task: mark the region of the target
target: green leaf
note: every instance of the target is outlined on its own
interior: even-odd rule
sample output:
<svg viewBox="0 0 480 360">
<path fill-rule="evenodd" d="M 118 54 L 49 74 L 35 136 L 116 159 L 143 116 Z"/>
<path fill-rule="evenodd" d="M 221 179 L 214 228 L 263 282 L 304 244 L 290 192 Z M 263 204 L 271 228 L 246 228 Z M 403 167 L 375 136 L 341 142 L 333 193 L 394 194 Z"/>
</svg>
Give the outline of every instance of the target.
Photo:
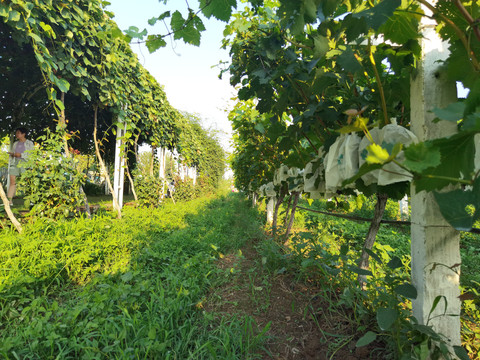
<svg viewBox="0 0 480 360">
<path fill-rule="evenodd" d="M 65 93 L 69 91 L 70 87 L 70 86 L 69 82 L 64 79 L 54 76 L 53 78 L 56 86 L 58 87 L 60 91 Z"/>
<path fill-rule="evenodd" d="M 469 93 L 465 101 L 465 103 L 464 118 L 480 109 L 480 79 L 477 79 L 474 84 L 471 88 Z"/>
<path fill-rule="evenodd" d="M 458 189 L 448 192 L 434 192 L 434 196 L 442 215 L 451 226 L 457 230 L 462 231 L 468 231 L 472 229 L 474 222 L 480 218 L 480 177 L 476 179 L 473 185 L 473 190 L 466 190 Z M 469 205 L 473 205 L 473 209 L 468 208 Z"/>
<path fill-rule="evenodd" d="M 354 266 L 349 266 L 349 269 L 353 272 L 359 275 L 369 276 L 373 276 L 372 272 L 368 270 L 362 269 L 358 267 Z"/>
<path fill-rule="evenodd" d="M 438 295 L 434 300 L 428 316 L 428 321 L 430 318 L 430 316 L 434 311 L 438 305 L 441 299 L 442 300 L 443 298 L 445 306 L 443 314 L 445 314 L 447 309 L 447 299 L 446 297 L 442 295 Z"/>
<path fill-rule="evenodd" d="M 387 265 L 390 269 L 394 270 L 403 266 L 403 264 L 400 258 L 395 256 L 387 263 Z"/>
<path fill-rule="evenodd" d="M 167 46 L 166 45 L 166 43 L 162 36 L 156 35 L 149 35 L 146 42 L 146 45 L 150 53 L 152 53 L 159 49 L 159 48 Z"/>
<path fill-rule="evenodd" d="M 148 338 L 151 340 L 155 340 L 156 338 L 156 330 L 155 328 L 151 328 L 148 333 Z"/>
<path fill-rule="evenodd" d="M 377 311 L 376 316 L 377 322 L 381 330 L 385 331 L 386 330 L 390 329 L 390 328 L 394 323 L 397 320 L 398 316 L 397 310 L 392 308 L 379 308 Z"/>
<path fill-rule="evenodd" d="M 409 283 L 405 283 L 398 286 L 394 289 L 395 292 L 409 299 L 416 299 L 418 295 L 416 288 L 411 284 Z"/>
<path fill-rule="evenodd" d="M 34 34 L 36 33 L 29 32 L 28 35 L 29 36 L 36 42 L 39 43 L 43 43 L 42 37 L 41 39 L 38 35 Z"/>
<path fill-rule="evenodd" d="M 438 148 L 434 147 L 432 143 L 419 143 L 417 144 L 412 144 L 405 149 L 404 152 L 406 160 L 404 161 L 403 165 L 413 172 L 421 172 L 427 168 L 434 167 L 440 164 L 441 160 L 441 154 Z"/>
<path fill-rule="evenodd" d="M 426 190 L 426 191 L 439 190 L 450 184 L 458 183 L 454 179 L 470 178 L 474 170 L 474 162 L 475 144 L 474 140 L 475 132 L 468 132 L 464 131 L 447 138 L 443 138 L 430 141 L 432 145 L 440 150 L 441 156 L 441 161 L 437 166 L 426 169 L 422 172 L 420 178 L 415 179 L 414 182 L 417 191 Z"/>
<path fill-rule="evenodd" d="M 204 15 L 208 18 L 212 16 L 221 21 L 228 22 L 231 16 L 232 12 L 232 8 L 236 8 L 237 2 L 236 0 L 218 0 L 214 1 L 206 0 L 200 0 L 200 6 Z"/>
<path fill-rule="evenodd" d="M 382 260 L 376 253 L 369 249 L 365 248 L 365 251 L 380 264 L 382 264 Z"/>
<path fill-rule="evenodd" d="M 143 39 L 144 36 L 147 35 L 147 31 L 145 28 L 144 30 L 140 32 L 138 27 L 132 26 L 130 26 L 125 32 L 129 37 L 134 38 Z"/>
<path fill-rule="evenodd" d="M 59 99 L 55 99 L 55 103 L 58 108 L 62 111 L 65 110 L 65 106 L 63 102 Z"/>
<path fill-rule="evenodd" d="M 8 13 L 9 18 L 9 21 L 14 22 L 16 22 L 20 20 L 20 13 L 14 10 L 13 10 Z"/>
<path fill-rule="evenodd" d="M 453 346 L 454 351 L 456 356 L 461 360 L 470 360 L 470 358 L 466 350 L 461 346 Z"/>
<path fill-rule="evenodd" d="M 2 3 L 0 3 L 0 16 L 3 17 L 7 17 L 9 14 L 9 8 L 6 4 Z"/>
<path fill-rule="evenodd" d="M 315 34 L 313 38 L 314 40 L 314 58 L 323 58 L 329 49 L 329 47 L 328 38 L 324 36 L 317 34 Z"/>
<path fill-rule="evenodd" d="M 444 120 L 455 122 L 459 121 L 459 120 L 463 119 L 463 115 L 465 110 L 465 103 L 463 102 L 456 102 L 448 105 L 447 107 L 443 108 L 435 108 L 434 107 L 433 112 L 439 119 Z"/>
<path fill-rule="evenodd" d="M 340 66 L 345 70 L 353 74 L 359 72 L 363 70 L 363 66 L 362 65 L 357 59 L 355 55 L 350 46 L 348 46 L 345 51 L 344 51 L 337 57 L 337 61 Z"/>
<path fill-rule="evenodd" d="M 254 128 L 258 131 L 263 134 L 265 134 L 265 129 L 263 125 L 264 124 L 258 123 L 257 123 Z"/>
<path fill-rule="evenodd" d="M 367 146 L 366 148 L 368 151 L 368 155 L 366 159 L 366 162 L 370 164 L 384 164 L 389 158 L 390 157 L 388 151 L 384 149 L 379 145 L 374 143 Z"/>
<path fill-rule="evenodd" d="M 418 31 L 418 19 L 410 14 L 404 11 L 398 11 L 386 21 L 386 23 L 381 26 L 379 30 L 383 33 L 386 39 L 398 44 L 404 44 L 410 40 L 418 38 L 422 35 Z"/>
<path fill-rule="evenodd" d="M 357 347 L 362 347 L 367 345 L 371 343 L 376 340 L 377 334 L 371 331 L 369 331 L 357 341 L 356 346 Z"/>
<path fill-rule="evenodd" d="M 382 2 L 372 8 L 357 13 L 351 14 L 355 18 L 363 18 L 366 22 L 369 27 L 375 30 L 377 30 L 392 16 L 394 12 L 401 4 L 401 0 L 383 0 Z"/>
</svg>

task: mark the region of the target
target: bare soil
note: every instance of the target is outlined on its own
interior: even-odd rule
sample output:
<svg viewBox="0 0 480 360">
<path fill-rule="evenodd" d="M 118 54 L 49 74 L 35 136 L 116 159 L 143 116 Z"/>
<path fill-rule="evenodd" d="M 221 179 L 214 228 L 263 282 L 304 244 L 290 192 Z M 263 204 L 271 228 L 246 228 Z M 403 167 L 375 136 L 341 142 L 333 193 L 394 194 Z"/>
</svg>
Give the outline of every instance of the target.
<svg viewBox="0 0 480 360">
<path fill-rule="evenodd" d="M 254 319 L 260 332 L 269 322 L 268 339 L 262 353 L 262 359 L 295 360 L 322 360 L 327 359 L 360 360 L 386 359 L 382 344 L 374 343 L 367 347 L 356 348 L 355 344 L 364 333 L 357 333 L 350 318 L 353 314 L 349 311 L 335 305 L 338 300 L 335 294 L 326 296 L 321 287 L 296 280 L 293 276 L 282 274 L 274 276 L 262 273 L 261 258 L 255 249 L 255 244 L 249 244 L 242 251 L 242 256 L 231 254 L 219 260 L 218 265 L 221 269 L 229 270 L 233 268 L 234 275 L 220 288 L 211 293 L 205 304 L 204 310 L 217 314 L 222 317 L 231 317 L 235 315 L 248 315 Z"/>
</svg>

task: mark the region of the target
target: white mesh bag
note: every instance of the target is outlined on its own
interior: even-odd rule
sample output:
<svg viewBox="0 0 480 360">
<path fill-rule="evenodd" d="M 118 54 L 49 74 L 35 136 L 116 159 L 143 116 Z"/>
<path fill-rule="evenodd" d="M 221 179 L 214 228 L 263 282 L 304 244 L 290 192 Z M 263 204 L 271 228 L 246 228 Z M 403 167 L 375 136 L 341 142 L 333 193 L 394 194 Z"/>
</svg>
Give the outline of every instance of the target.
<svg viewBox="0 0 480 360">
<path fill-rule="evenodd" d="M 277 186 L 281 185 L 282 182 L 287 181 L 289 175 L 288 174 L 289 168 L 285 165 L 282 164 L 279 169 L 276 170 L 274 174 L 274 180 L 273 182 L 275 186 Z"/>
<path fill-rule="evenodd" d="M 382 148 L 392 148 L 396 143 L 401 143 L 405 146 L 407 146 L 418 141 L 416 136 L 409 130 L 399 125 L 389 124 L 382 128 L 383 135 L 382 144 Z M 392 162 L 384 165 L 379 173 L 378 180 L 378 185 L 383 186 L 398 182 L 411 181 L 412 177 L 411 173 L 402 168 L 398 165 Z M 396 157 L 396 161 L 402 163 L 405 159 L 403 149 Z"/>
<path fill-rule="evenodd" d="M 401 126 L 393 124 L 385 125 L 382 129 L 375 128 L 370 131 L 370 133 L 374 142 L 391 151 L 391 150 L 395 144 L 400 143 L 406 146 L 417 142 L 417 138 L 412 132 Z M 382 167 L 382 169 L 373 171 L 362 176 L 362 179 L 367 186 L 373 183 L 383 186 L 399 182 L 411 181 L 412 177 L 410 173 L 391 161 Z M 359 152 L 359 166 L 363 165 L 368 154 L 366 147 L 372 143 L 365 137 L 360 141 Z M 405 160 L 403 150 L 397 155 L 396 160 L 401 163 Z"/>
<path fill-rule="evenodd" d="M 339 170 L 339 160 L 341 148 L 346 139 L 346 135 L 342 135 L 336 139 L 336 140 L 331 146 L 328 152 L 328 157 L 325 163 L 325 180 L 326 192 L 335 193 L 341 186 L 342 181 Z"/>
<path fill-rule="evenodd" d="M 368 150 L 366 149 L 371 143 L 368 138 L 364 136 L 361 141 L 359 145 L 359 168 L 366 162 L 366 158 L 368 155 Z M 373 183 L 377 183 L 380 170 L 374 170 L 362 176 L 363 181 L 367 186 Z M 378 128 L 374 128 L 370 130 L 370 134 L 375 144 L 381 143 L 381 130 Z"/>
<path fill-rule="evenodd" d="M 359 166 L 359 146 L 362 139 L 355 133 L 346 135 L 345 139 L 341 146 L 339 150 L 338 160 L 338 169 L 340 181 L 340 186 L 343 181 L 352 177 L 358 172 Z M 346 186 L 348 188 L 352 188 L 355 186 L 353 183 Z"/>
<path fill-rule="evenodd" d="M 270 197 L 274 197 L 276 196 L 276 192 L 275 191 L 273 182 L 270 182 L 266 184 L 264 190 L 265 196 Z"/>
</svg>

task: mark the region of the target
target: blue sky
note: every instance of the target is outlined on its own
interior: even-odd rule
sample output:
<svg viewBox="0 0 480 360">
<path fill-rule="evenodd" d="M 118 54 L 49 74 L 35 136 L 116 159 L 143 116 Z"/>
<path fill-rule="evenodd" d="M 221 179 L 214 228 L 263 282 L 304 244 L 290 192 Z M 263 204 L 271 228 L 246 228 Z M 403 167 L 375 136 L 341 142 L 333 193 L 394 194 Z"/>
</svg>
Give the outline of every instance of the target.
<svg viewBox="0 0 480 360">
<path fill-rule="evenodd" d="M 179 110 L 197 114 L 202 118 L 205 127 L 222 131 L 220 135 L 224 148 L 228 146 L 231 135 L 231 127 L 227 119 L 228 111 L 232 106 L 230 98 L 234 96 L 234 89 L 229 85 L 228 77 L 224 76 L 223 80 L 218 80 L 219 68 L 213 67 L 221 61 L 228 60 L 228 52 L 220 49 L 223 30 L 225 23 L 211 19 L 205 19 L 206 31 L 202 33 L 201 43 L 200 47 L 185 44 L 181 41 L 175 41 L 171 38 L 167 39 L 167 47 L 159 49 L 151 55 L 144 45 L 132 44 L 132 49 L 138 56 L 139 60 L 148 71 L 164 86 L 167 97 L 172 106 Z M 143 0 L 134 2 L 130 0 L 108 0 L 112 3 L 106 9 L 116 14 L 114 20 L 123 31 L 132 26 L 136 26 L 141 30 L 145 27 L 150 33 L 165 34 L 167 31 L 162 23 L 158 23 L 153 27 L 147 24 L 148 19 L 158 16 L 166 10 L 179 10 L 186 16 L 186 2 L 182 0 L 169 0 L 166 5 L 158 0 Z M 189 0 L 191 8 L 197 8 L 197 0 Z"/>
</svg>

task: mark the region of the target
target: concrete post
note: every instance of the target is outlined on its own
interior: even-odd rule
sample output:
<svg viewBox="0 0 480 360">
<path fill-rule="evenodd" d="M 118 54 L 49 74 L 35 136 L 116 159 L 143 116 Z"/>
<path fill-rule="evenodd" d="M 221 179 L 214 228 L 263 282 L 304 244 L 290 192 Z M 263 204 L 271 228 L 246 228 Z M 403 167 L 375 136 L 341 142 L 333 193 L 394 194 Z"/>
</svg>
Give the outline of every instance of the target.
<svg viewBox="0 0 480 360">
<path fill-rule="evenodd" d="M 122 138 L 124 137 L 126 130 L 126 124 L 121 126 L 117 126 L 116 145 L 115 150 L 114 177 L 114 181 L 113 188 L 117 197 L 120 210 L 123 206 L 124 181 L 125 159 L 123 152 L 123 142 Z M 116 204 L 113 204 L 114 209 Z"/>
<path fill-rule="evenodd" d="M 424 191 L 416 193 L 413 185 L 411 195 L 412 281 L 418 292 L 418 297 L 413 302 L 413 314 L 420 323 L 432 325 L 434 330 L 446 336 L 449 346 L 461 345 L 460 332 L 460 316 L 461 304 L 459 298 L 459 278 L 461 261 L 459 247 L 459 232 L 455 231 L 443 218 L 434 199 L 433 194 Z M 441 70 L 440 65 L 437 61 L 446 59 L 448 55 L 447 44 L 442 42 L 435 31 L 435 22 L 423 16 L 420 32 L 422 36 L 420 41 L 422 50 L 422 59 L 419 63 L 418 73 L 411 83 L 411 128 L 420 141 L 438 138 L 454 134 L 457 130 L 456 123 L 443 121 L 436 123 L 431 122 L 435 117 L 430 111 L 435 107 L 444 107 L 450 103 L 456 101 L 456 90 L 455 83 L 447 80 L 445 72 Z M 448 305 L 445 315 L 443 315 L 445 307 L 443 300 L 428 318 L 433 302 L 437 296 L 445 296 Z M 423 10 L 429 15 L 428 9 Z"/>
<path fill-rule="evenodd" d="M 267 207 L 267 224 L 272 224 L 273 222 L 273 215 L 275 207 L 276 200 L 275 197 L 270 197 L 268 198 Z"/>
<path fill-rule="evenodd" d="M 159 164 L 159 178 L 161 179 L 165 179 L 165 148 L 160 147 L 157 151 L 157 155 Z"/>
<path fill-rule="evenodd" d="M 192 170 L 193 170 L 192 177 L 193 175 L 193 185 L 196 185 L 197 175 L 197 169 L 195 165 Z"/>
</svg>

